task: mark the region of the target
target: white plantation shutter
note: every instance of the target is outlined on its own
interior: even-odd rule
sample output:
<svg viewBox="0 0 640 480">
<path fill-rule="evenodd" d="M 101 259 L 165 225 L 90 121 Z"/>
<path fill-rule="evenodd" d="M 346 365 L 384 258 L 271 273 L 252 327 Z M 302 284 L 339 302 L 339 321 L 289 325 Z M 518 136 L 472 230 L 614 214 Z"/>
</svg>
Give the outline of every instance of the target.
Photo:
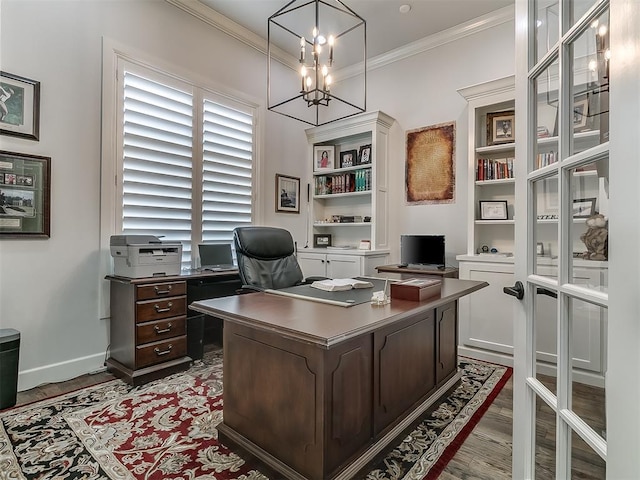
<svg viewBox="0 0 640 480">
<path fill-rule="evenodd" d="M 200 242 L 214 242 L 231 241 L 234 227 L 252 223 L 252 185 L 254 165 L 255 107 L 210 93 L 187 82 L 123 62 L 122 66 L 122 106 L 118 120 L 122 130 L 121 178 L 120 231 L 125 234 L 142 234 L 159 236 L 164 241 L 181 242 L 183 246 L 183 266 L 189 266 L 193 246 Z M 193 128 L 197 118 L 201 124 Z"/>
<path fill-rule="evenodd" d="M 205 99 L 203 103 L 203 164 L 202 187 L 202 239 L 206 242 L 231 241 L 233 229 L 238 226 L 250 224 L 252 220 L 252 179 L 253 157 L 253 137 L 254 131 L 252 110 L 240 106 L 226 106 L 217 101 Z"/>
<path fill-rule="evenodd" d="M 122 205 L 122 232 L 126 234 L 147 234 L 162 237 L 163 241 L 183 242 L 184 257 L 189 254 L 191 242 L 192 176 L 192 134 L 193 110 L 191 94 L 130 73 L 124 72 L 124 111 Z"/>
</svg>

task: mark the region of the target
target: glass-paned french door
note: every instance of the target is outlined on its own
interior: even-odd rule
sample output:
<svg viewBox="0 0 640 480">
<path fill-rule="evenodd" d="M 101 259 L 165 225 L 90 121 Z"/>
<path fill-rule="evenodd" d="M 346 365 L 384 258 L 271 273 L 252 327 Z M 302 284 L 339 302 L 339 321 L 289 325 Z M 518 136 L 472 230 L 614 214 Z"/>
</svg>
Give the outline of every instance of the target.
<svg viewBox="0 0 640 480">
<path fill-rule="evenodd" d="M 607 440 L 606 397 L 608 312 L 609 200 L 609 62 L 612 57 L 609 39 L 609 1 L 535 1 L 517 0 L 516 144 L 525 146 L 516 152 L 520 170 L 516 176 L 516 277 L 525 279 L 525 295 L 520 312 L 523 322 L 515 327 L 515 385 L 524 387 L 514 395 L 514 477 L 544 479 L 606 479 Z"/>
</svg>

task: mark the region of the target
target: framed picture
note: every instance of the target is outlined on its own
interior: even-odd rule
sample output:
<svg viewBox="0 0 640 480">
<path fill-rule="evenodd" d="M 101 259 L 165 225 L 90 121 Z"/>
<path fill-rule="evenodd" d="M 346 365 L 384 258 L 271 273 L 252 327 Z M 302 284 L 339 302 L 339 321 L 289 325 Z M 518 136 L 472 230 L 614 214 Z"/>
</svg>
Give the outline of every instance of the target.
<svg viewBox="0 0 640 480">
<path fill-rule="evenodd" d="M 508 218 L 507 201 L 498 200 L 500 201 L 479 201 L 480 211 L 480 220 L 507 220 Z"/>
<path fill-rule="evenodd" d="M 573 199 L 573 218 L 587 218 L 591 216 L 596 213 L 595 208 L 596 198 L 586 198 L 582 199 Z"/>
<path fill-rule="evenodd" d="M 358 150 L 349 150 L 340 153 L 340 168 L 344 168 L 351 167 L 356 165 L 358 160 Z"/>
<path fill-rule="evenodd" d="M 0 184 L 0 238 L 50 238 L 50 186 L 51 158 L 47 157 L 0 151 L 0 176 L 3 180 Z"/>
<path fill-rule="evenodd" d="M 537 242 L 536 247 L 536 252 L 537 256 L 544 256 L 544 247 L 542 242 Z"/>
<path fill-rule="evenodd" d="M 335 146 L 314 146 L 314 171 L 330 170 L 334 169 L 334 156 Z"/>
<path fill-rule="evenodd" d="M 33 140 L 39 140 L 40 82 L 21 77 L 5 72 L 0 72 L 0 134 L 20 137 Z"/>
<path fill-rule="evenodd" d="M 313 240 L 314 244 L 314 248 L 325 248 L 329 246 L 331 246 L 331 234 L 314 234 L 314 238 Z"/>
<path fill-rule="evenodd" d="M 275 189 L 276 195 L 276 212 L 291 213 L 299 213 L 300 209 L 300 179 L 296 177 L 292 177 L 279 174 L 276 174 L 276 185 Z"/>
<path fill-rule="evenodd" d="M 360 147 L 358 159 L 358 164 L 369 164 L 371 161 L 371 146 L 370 144 L 368 145 L 364 145 Z"/>
<path fill-rule="evenodd" d="M 494 145 L 504 143 L 515 142 L 515 110 L 510 111 L 506 111 L 487 114 L 487 145 Z"/>
<path fill-rule="evenodd" d="M 574 131 L 581 131 L 590 129 L 587 123 L 589 116 L 589 101 L 586 95 L 582 95 L 574 98 L 573 117 L 573 125 Z"/>
</svg>

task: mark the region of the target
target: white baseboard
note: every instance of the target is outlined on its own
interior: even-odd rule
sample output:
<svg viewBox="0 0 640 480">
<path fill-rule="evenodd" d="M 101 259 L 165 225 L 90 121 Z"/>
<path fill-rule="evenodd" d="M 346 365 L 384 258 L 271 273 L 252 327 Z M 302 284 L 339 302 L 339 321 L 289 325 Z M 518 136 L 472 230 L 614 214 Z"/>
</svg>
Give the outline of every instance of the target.
<svg viewBox="0 0 640 480">
<path fill-rule="evenodd" d="M 58 363 L 27 370 L 19 371 L 18 376 L 18 391 L 24 391 L 44 384 L 62 382 L 82 375 L 96 372 L 104 369 L 105 354 L 103 352 L 92 355 L 78 358 Z"/>
</svg>

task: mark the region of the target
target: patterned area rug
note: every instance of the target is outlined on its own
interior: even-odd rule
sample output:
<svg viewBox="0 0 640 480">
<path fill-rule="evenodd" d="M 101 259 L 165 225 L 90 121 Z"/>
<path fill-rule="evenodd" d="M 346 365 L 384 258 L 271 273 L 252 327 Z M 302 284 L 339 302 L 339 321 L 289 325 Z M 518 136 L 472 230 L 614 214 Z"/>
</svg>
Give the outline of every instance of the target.
<svg viewBox="0 0 640 480">
<path fill-rule="evenodd" d="M 263 480 L 268 478 L 218 441 L 216 427 L 222 420 L 222 353 L 212 352 L 185 372 L 135 388 L 119 380 L 115 380 L 49 399 L 0 412 L 0 479 L 29 479 L 194 480 Z M 436 478 L 511 375 L 511 369 L 497 365 L 461 359 L 462 379 L 452 392 L 398 439 L 397 444 L 379 455 L 367 468 L 361 478 L 369 480 L 395 479 L 416 480 Z"/>
</svg>

